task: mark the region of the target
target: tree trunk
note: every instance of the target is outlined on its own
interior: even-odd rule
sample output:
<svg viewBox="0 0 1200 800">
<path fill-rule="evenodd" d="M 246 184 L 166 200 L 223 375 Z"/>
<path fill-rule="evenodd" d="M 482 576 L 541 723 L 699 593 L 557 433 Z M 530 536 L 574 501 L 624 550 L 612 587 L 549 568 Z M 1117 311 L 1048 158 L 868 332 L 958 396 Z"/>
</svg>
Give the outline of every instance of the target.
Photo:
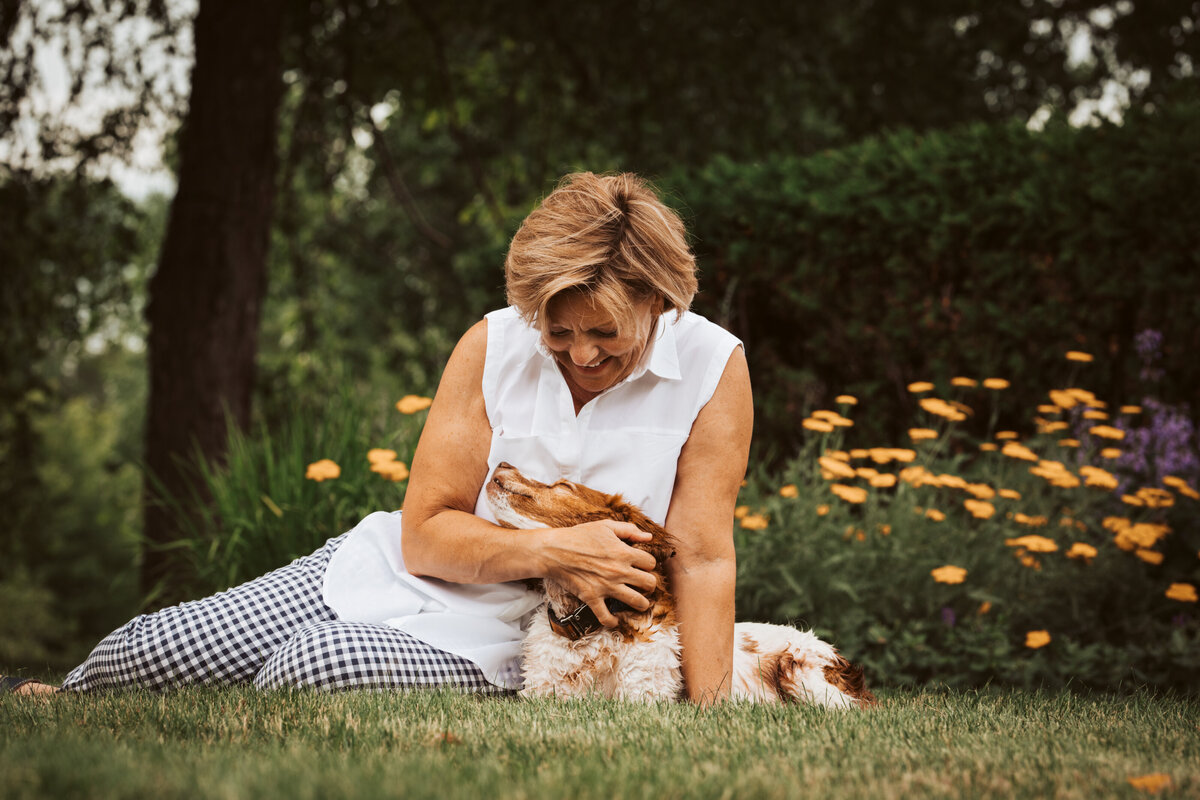
<svg viewBox="0 0 1200 800">
<path fill-rule="evenodd" d="M 146 437 L 145 546 L 141 585 L 146 592 L 172 586 L 178 569 L 161 546 L 178 538 L 179 526 L 160 501 L 160 489 L 177 498 L 188 497 L 188 467 L 199 455 L 212 461 L 224 458 L 227 440 L 227 417 L 244 427 L 249 420 L 260 310 L 266 287 L 267 255 L 275 192 L 277 115 L 281 95 L 280 54 L 284 0 L 202 0 L 194 26 L 196 55 L 188 116 L 181 132 L 179 181 L 157 270 L 150 283 L 148 356 L 150 383 Z"/>
</svg>

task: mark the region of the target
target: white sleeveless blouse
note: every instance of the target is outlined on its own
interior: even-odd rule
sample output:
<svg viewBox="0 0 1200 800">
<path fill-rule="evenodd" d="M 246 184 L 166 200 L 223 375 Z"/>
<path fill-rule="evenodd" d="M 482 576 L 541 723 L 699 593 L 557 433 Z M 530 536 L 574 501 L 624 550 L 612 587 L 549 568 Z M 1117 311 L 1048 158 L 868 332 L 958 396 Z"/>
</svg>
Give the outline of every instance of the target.
<svg viewBox="0 0 1200 800">
<path fill-rule="evenodd" d="M 678 457 L 697 415 L 712 396 L 738 339 L 697 314 L 668 312 L 658 319 L 650 347 L 628 378 L 590 401 L 576 414 L 569 389 L 537 329 L 528 326 L 512 307 L 487 314 L 487 347 L 482 386 L 492 437 L 488 459 L 489 471 L 504 460 L 534 479 L 548 483 L 563 478 L 622 495 L 661 525 L 665 522 L 673 489 Z M 353 529 L 331 559 L 324 581 L 324 601 L 342 620 L 385 624 L 404 630 L 424 642 L 475 662 L 493 684 L 514 688 L 520 687 L 519 652 L 526 625 L 540 598 L 520 583 L 474 585 L 410 576 L 400 554 L 401 512 L 376 512 Z M 495 522 L 482 486 L 475 507 L 476 516 Z"/>
</svg>

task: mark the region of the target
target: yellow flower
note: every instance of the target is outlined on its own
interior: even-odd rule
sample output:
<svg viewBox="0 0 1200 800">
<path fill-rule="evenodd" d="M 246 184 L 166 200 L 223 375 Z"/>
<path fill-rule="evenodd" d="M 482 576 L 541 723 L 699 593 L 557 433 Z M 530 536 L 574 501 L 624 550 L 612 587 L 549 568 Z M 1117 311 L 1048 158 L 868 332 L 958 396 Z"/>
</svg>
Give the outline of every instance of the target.
<svg viewBox="0 0 1200 800">
<path fill-rule="evenodd" d="M 966 419 L 966 414 L 961 410 L 952 404 L 942 399 L 929 397 L 931 398 L 923 398 L 919 401 L 919 405 L 926 411 L 935 415 L 954 421 L 960 421 Z"/>
<path fill-rule="evenodd" d="M 1200 499 L 1200 493 L 1195 489 L 1186 481 L 1179 477 L 1170 475 L 1165 477 L 1161 480 L 1165 485 L 1174 488 L 1179 493 L 1194 500 Z"/>
<path fill-rule="evenodd" d="M 1040 527 L 1045 525 L 1049 520 L 1043 515 L 1031 516 L 1019 512 L 1013 515 L 1014 522 L 1032 527 Z"/>
<path fill-rule="evenodd" d="M 913 461 L 916 456 L 916 452 L 910 449 L 898 448 L 872 448 L 867 451 L 872 461 L 879 464 L 885 464 L 894 460 L 905 463 Z"/>
<path fill-rule="evenodd" d="M 1031 450 L 1027 447 L 1016 442 L 1007 442 L 1001 450 L 1001 453 L 1012 458 L 1031 461 L 1039 461 L 1038 456 Z"/>
<path fill-rule="evenodd" d="M 987 519 L 994 515 L 995 511 L 994 505 L 985 501 L 979 500 L 969 499 L 964 501 L 964 505 L 969 512 L 975 517 L 981 519 Z"/>
<path fill-rule="evenodd" d="M 984 442 L 979 445 L 979 449 L 983 451 L 995 451 L 999 449 L 997 444 L 990 442 Z"/>
<path fill-rule="evenodd" d="M 1111 460 L 1119 458 L 1123 452 L 1118 448 L 1105 448 L 1100 451 L 1100 457 Z"/>
<path fill-rule="evenodd" d="M 1055 433 L 1059 431 L 1067 429 L 1069 426 L 1067 422 L 1063 421 L 1049 421 L 1038 419 L 1038 433 L 1045 434 Z"/>
<path fill-rule="evenodd" d="M 1000 431 L 995 434 L 995 438 L 998 440 L 1013 440 L 1018 438 L 1018 433 L 1014 431 Z"/>
<path fill-rule="evenodd" d="M 828 422 L 819 419 L 807 418 L 800 424 L 806 429 L 818 432 L 827 433 L 834 431 L 834 426 Z"/>
<path fill-rule="evenodd" d="M 1165 508 L 1174 506 L 1174 497 L 1171 492 L 1164 489 L 1151 487 L 1146 487 L 1139 490 L 1136 495 L 1144 501 L 1146 507 L 1153 508 Z"/>
<path fill-rule="evenodd" d="M 1089 433 L 1097 437 L 1118 440 L 1124 440 L 1126 433 L 1122 430 L 1111 426 L 1099 425 L 1089 429 Z"/>
<path fill-rule="evenodd" d="M 843 500 L 850 503 L 859 504 L 866 501 L 868 494 L 866 490 L 860 487 L 854 487 L 836 483 L 831 485 L 831 491 L 837 496 Z"/>
<path fill-rule="evenodd" d="M 1018 550 L 1017 554 L 1023 566 L 1040 571 L 1042 567 L 1041 563 L 1038 559 L 1022 550 Z"/>
<path fill-rule="evenodd" d="M 851 395 L 844 394 L 836 397 L 834 402 L 844 405 L 856 405 L 858 402 L 857 398 Z"/>
<path fill-rule="evenodd" d="M 1079 388 L 1069 388 L 1064 390 L 1077 401 L 1091 407 L 1103 408 L 1106 404 L 1098 400 L 1093 392 Z"/>
<path fill-rule="evenodd" d="M 1008 489 L 1000 489 L 998 493 L 1000 497 L 1013 500 L 1020 500 L 1022 496 L 1019 491 Z"/>
<path fill-rule="evenodd" d="M 768 527 L 768 520 L 764 515 L 758 514 L 748 514 L 739 521 L 742 528 L 749 530 L 757 531 L 762 530 Z"/>
<path fill-rule="evenodd" d="M 308 465 L 305 475 L 306 479 L 321 482 L 328 479 L 337 479 L 340 475 L 340 467 L 333 461 L 329 459 L 322 459 Z"/>
<path fill-rule="evenodd" d="M 1056 552 L 1058 548 L 1057 544 L 1052 540 L 1043 536 L 1031 535 L 1026 535 L 1015 538 L 1006 538 L 1005 545 L 1013 547 L 1021 547 L 1031 552 L 1042 553 Z"/>
<path fill-rule="evenodd" d="M 374 448 L 368 451 L 367 456 L 369 463 L 373 464 L 382 461 L 394 461 L 397 457 L 396 451 L 389 449 Z"/>
<path fill-rule="evenodd" d="M 891 534 L 892 528 L 890 524 L 880 523 L 878 525 L 878 529 L 881 535 L 887 536 Z"/>
<path fill-rule="evenodd" d="M 985 615 L 990 612 L 993 604 L 989 601 L 983 601 L 977 610 L 977 614 L 981 615 Z"/>
<path fill-rule="evenodd" d="M 967 492 L 971 494 L 974 498 L 981 500 L 990 500 L 996 496 L 996 491 L 989 485 L 981 483 L 969 483 L 965 488 Z"/>
<path fill-rule="evenodd" d="M 968 573 L 966 569 L 957 566 L 949 565 L 945 565 L 938 568 L 931 570 L 931 575 L 936 582 L 947 584 L 958 584 L 962 583 Z"/>
<path fill-rule="evenodd" d="M 910 383 L 907 387 L 908 391 L 912 393 L 921 393 L 930 391 L 935 388 L 933 383 L 924 381 Z"/>
<path fill-rule="evenodd" d="M 823 471 L 823 476 L 828 474 L 827 479 L 840 478 L 852 478 L 856 477 L 855 470 L 840 460 L 826 456 L 822 456 L 817 460 Z"/>
<path fill-rule="evenodd" d="M 1084 419 L 1101 421 L 1109 419 L 1109 415 L 1105 412 L 1102 411 L 1089 409 L 1082 414 Z"/>
<path fill-rule="evenodd" d="M 847 463 L 851 462 L 851 457 L 849 453 L 839 450 L 829 449 L 825 451 L 824 455 L 838 460 Z"/>
<path fill-rule="evenodd" d="M 864 448 L 858 448 L 850 450 L 849 455 L 851 459 L 864 459 L 869 457 L 870 451 Z"/>
<path fill-rule="evenodd" d="M 969 388 L 975 388 L 979 383 L 973 379 L 965 377 L 955 377 L 951 379 L 951 385 L 958 387 Z"/>
<path fill-rule="evenodd" d="M 829 514 L 830 506 L 827 504 L 820 504 L 815 508 L 817 516 L 823 516 Z"/>
<path fill-rule="evenodd" d="M 925 511 L 925 516 L 929 519 L 936 522 L 944 521 L 946 517 L 944 513 L 934 508 L 930 508 Z"/>
<path fill-rule="evenodd" d="M 919 465 L 913 465 L 902 470 L 899 474 L 899 478 L 912 486 L 917 487 L 937 482 L 936 476 L 934 475 L 924 467 Z"/>
<path fill-rule="evenodd" d="M 433 402 L 431 398 L 414 395 L 406 395 L 396 403 L 396 407 L 401 413 L 410 415 L 426 409 L 430 407 Z"/>
<path fill-rule="evenodd" d="M 871 486 L 878 488 L 890 488 L 896 485 L 897 479 L 895 475 L 888 473 L 886 474 L 878 474 L 868 479 Z"/>
<path fill-rule="evenodd" d="M 1160 565 L 1163 560 L 1163 554 L 1156 551 L 1143 548 L 1140 548 L 1135 551 L 1135 555 L 1142 560 L 1153 565 Z"/>
<path fill-rule="evenodd" d="M 1078 405 L 1078 401 L 1070 392 L 1063 390 L 1051 390 L 1048 395 L 1054 405 L 1062 409 L 1070 409 Z"/>
<path fill-rule="evenodd" d="M 1172 583 L 1165 593 L 1167 598 L 1181 602 L 1198 602 L 1197 590 L 1193 585 L 1186 583 Z"/>
<path fill-rule="evenodd" d="M 391 481 L 396 482 L 406 480 L 409 476 L 409 470 L 403 462 L 391 460 L 393 461 L 379 461 L 372 464 L 370 469 Z"/>
<path fill-rule="evenodd" d="M 915 428 L 908 431 L 910 438 L 915 442 L 932 439 L 936 439 L 938 435 L 936 430 L 921 428 Z"/>
<path fill-rule="evenodd" d="M 1090 564 L 1090 560 L 1096 556 L 1098 551 L 1094 546 L 1080 542 L 1074 542 L 1065 554 L 1068 558 L 1080 560 Z"/>
<path fill-rule="evenodd" d="M 1109 490 L 1116 489 L 1118 485 L 1118 481 L 1116 477 L 1107 471 L 1100 468 L 1088 465 L 1080 466 L 1080 474 L 1084 476 L 1087 486 L 1091 486 Z"/>
<path fill-rule="evenodd" d="M 734 510 L 734 514 L 735 518 L 740 520 L 746 516 L 749 512 L 749 505 L 737 505 Z"/>
<path fill-rule="evenodd" d="M 1120 407 L 1119 411 L 1123 414 L 1138 414 L 1142 412 L 1142 407 L 1138 405 L 1125 405 Z"/>
<path fill-rule="evenodd" d="M 1041 404 L 1037 406 L 1037 411 L 1041 414 L 1056 414 L 1061 413 L 1063 409 L 1056 405 Z"/>
<path fill-rule="evenodd" d="M 946 473 L 938 475 L 938 484 L 943 487 L 959 489 L 965 490 L 968 485 L 967 481 L 959 476 Z"/>
<path fill-rule="evenodd" d="M 1010 385 L 1010 381 L 1000 378 L 988 378 L 983 381 L 983 386 L 986 388 L 996 390 L 1000 390 L 1008 388 Z"/>
<path fill-rule="evenodd" d="M 786 498 L 795 498 L 799 496 L 798 488 L 791 483 L 780 488 L 779 493 L 780 496 Z"/>
<path fill-rule="evenodd" d="M 1173 783 L 1169 775 L 1164 773 L 1151 773 L 1127 778 L 1127 782 L 1134 788 L 1147 793 L 1156 794 L 1173 787 Z"/>
<path fill-rule="evenodd" d="M 855 470 L 855 474 L 859 477 L 865 478 L 869 480 L 872 478 L 876 477 L 880 474 L 878 470 L 870 467 L 860 467 Z"/>
<path fill-rule="evenodd" d="M 1068 351 L 1066 354 L 1066 358 L 1071 361 L 1086 363 L 1092 362 L 1095 358 L 1090 354 L 1079 351 Z"/>
<path fill-rule="evenodd" d="M 1027 648 L 1036 649 L 1040 648 L 1048 644 L 1052 640 L 1047 630 L 1036 630 L 1027 632 L 1026 636 L 1025 645 Z"/>
<path fill-rule="evenodd" d="M 1071 438 L 1065 438 L 1058 441 L 1058 445 L 1063 447 L 1072 448 L 1077 448 L 1081 446 L 1079 440 Z"/>
</svg>

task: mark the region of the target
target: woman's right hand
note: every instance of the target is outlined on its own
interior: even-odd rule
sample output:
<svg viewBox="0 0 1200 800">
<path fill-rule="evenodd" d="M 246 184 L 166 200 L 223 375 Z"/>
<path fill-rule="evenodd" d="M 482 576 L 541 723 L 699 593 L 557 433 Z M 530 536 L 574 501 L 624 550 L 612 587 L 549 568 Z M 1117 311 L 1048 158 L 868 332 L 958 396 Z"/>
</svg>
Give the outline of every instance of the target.
<svg viewBox="0 0 1200 800">
<path fill-rule="evenodd" d="M 650 602 L 646 595 L 654 590 L 658 581 L 652 572 L 656 565 L 655 557 L 625 542 L 649 542 L 653 536 L 629 523 L 609 520 L 599 520 L 566 528 L 550 529 L 542 532 L 543 541 L 539 551 L 544 561 L 543 576 L 552 580 L 587 604 L 601 623 L 607 627 L 614 627 L 618 621 L 605 605 L 605 600 L 611 598 L 639 611 L 649 609 Z"/>
</svg>

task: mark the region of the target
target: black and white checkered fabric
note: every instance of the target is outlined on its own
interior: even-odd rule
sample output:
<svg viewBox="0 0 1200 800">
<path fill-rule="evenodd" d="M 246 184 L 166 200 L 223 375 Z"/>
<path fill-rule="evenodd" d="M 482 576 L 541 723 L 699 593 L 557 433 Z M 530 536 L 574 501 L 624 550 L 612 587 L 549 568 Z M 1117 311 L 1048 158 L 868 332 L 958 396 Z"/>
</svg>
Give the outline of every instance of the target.
<svg viewBox="0 0 1200 800">
<path fill-rule="evenodd" d="M 191 684 L 227 684 L 251 682 L 262 688 L 302 686 L 324 689 L 429 687 L 451 686 L 487 694 L 508 691 L 489 683 L 475 663 L 435 648 L 388 626 L 339 621 L 320 597 L 325 568 L 346 534 L 330 540 L 314 553 L 259 578 L 201 600 L 188 602 L 135 618 L 100 641 L 83 664 L 73 669 L 61 686 L 64 691 L 84 691 L 122 687 L 165 689 Z"/>
</svg>

